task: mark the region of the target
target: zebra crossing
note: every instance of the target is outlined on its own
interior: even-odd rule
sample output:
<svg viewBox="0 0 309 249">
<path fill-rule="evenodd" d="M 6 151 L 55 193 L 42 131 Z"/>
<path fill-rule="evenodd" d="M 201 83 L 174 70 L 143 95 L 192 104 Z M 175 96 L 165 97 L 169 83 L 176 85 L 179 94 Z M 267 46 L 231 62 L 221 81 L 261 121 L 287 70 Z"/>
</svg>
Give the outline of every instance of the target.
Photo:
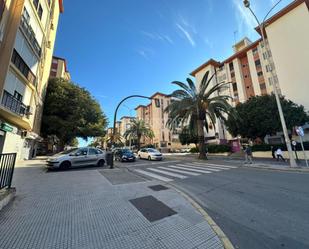
<svg viewBox="0 0 309 249">
<path fill-rule="evenodd" d="M 207 163 L 192 162 L 190 163 L 179 163 L 171 165 L 167 165 L 156 167 L 150 167 L 143 169 L 135 169 L 134 171 L 142 175 L 166 182 L 170 182 L 176 179 L 185 179 L 189 177 L 200 176 L 198 175 L 216 173 L 221 171 L 234 169 L 239 167 L 235 166 L 230 166 L 217 164 Z"/>
</svg>

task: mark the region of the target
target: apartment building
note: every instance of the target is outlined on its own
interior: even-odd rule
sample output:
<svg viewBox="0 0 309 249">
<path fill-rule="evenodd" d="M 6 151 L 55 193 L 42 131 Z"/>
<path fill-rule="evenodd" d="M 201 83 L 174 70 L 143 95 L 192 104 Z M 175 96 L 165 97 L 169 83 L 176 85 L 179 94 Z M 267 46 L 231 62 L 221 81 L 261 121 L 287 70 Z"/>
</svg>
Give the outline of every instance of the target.
<svg viewBox="0 0 309 249">
<path fill-rule="evenodd" d="M 151 103 L 146 106 L 144 105 L 140 105 L 135 108 L 137 116 L 137 119 L 143 119 L 147 125 L 153 130 L 154 134 L 154 138 L 152 139 L 146 138 L 142 138 L 142 144 L 146 145 L 148 144 L 152 144 L 163 152 L 167 152 L 171 150 L 175 150 L 180 149 L 187 147 L 188 146 L 182 146 L 179 141 L 179 137 L 178 133 L 180 131 L 176 129 L 175 131 L 170 130 L 167 124 L 169 118 L 169 114 L 164 111 L 171 102 L 173 98 L 169 95 L 158 92 L 151 96 Z M 157 103 L 154 102 L 157 101 Z"/>
<path fill-rule="evenodd" d="M 290 4 L 267 20 L 265 21 L 266 33 L 270 48 L 271 48 L 273 61 L 275 65 L 282 94 L 296 103 L 301 104 L 309 111 L 309 99 L 308 95 L 309 83 L 309 76 L 308 78 L 309 67 L 309 0 L 295 0 Z M 258 28 L 255 29 L 260 32 Z"/>
<path fill-rule="evenodd" d="M 0 0 L 0 95 L 1 99 L 0 106 L 0 153 L 11 152 L 16 152 L 19 159 L 28 159 L 35 156 L 37 144 L 41 139 L 40 134 L 41 120 L 43 108 L 43 101 L 45 96 L 50 70 L 59 16 L 63 11 L 63 4 L 62 0 Z"/>
<path fill-rule="evenodd" d="M 68 81 L 71 81 L 71 76 L 69 72 L 67 67 L 67 63 L 65 59 L 59 57 L 53 56 L 52 61 L 50 72 L 50 78 L 60 78 L 64 79 Z"/>
<path fill-rule="evenodd" d="M 304 89 L 308 89 L 309 84 L 308 79 L 309 42 L 309 14 L 308 10 L 309 2 L 305 0 L 296 0 L 273 16 L 265 21 L 266 25 L 266 44 L 263 43 L 262 39 L 252 42 L 246 37 L 233 46 L 234 53 L 228 58 L 221 62 L 213 59 L 211 59 L 193 71 L 191 75 L 195 77 L 197 84 L 200 84 L 203 76 L 208 71 L 212 74 L 217 73 L 210 84 L 215 85 L 222 82 L 231 82 L 231 85 L 218 94 L 228 95 L 232 97 L 231 105 L 247 101 L 252 96 L 269 94 L 273 93 L 273 82 L 277 84 L 279 93 L 294 101 L 298 104 L 303 104 L 309 111 L 309 100 L 307 93 Z M 217 121 L 216 128 L 207 133 L 208 140 L 214 138 L 219 142 L 233 139 L 226 130 L 222 122 Z M 258 28 L 255 29 L 260 32 Z"/>
<path fill-rule="evenodd" d="M 127 116 L 123 116 L 122 118 L 121 116 L 120 123 L 120 127 L 119 132 L 122 137 L 124 137 L 125 132 L 129 129 L 130 129 L 132 121 L 136 119 L 135 117 Z"/>
</svg>

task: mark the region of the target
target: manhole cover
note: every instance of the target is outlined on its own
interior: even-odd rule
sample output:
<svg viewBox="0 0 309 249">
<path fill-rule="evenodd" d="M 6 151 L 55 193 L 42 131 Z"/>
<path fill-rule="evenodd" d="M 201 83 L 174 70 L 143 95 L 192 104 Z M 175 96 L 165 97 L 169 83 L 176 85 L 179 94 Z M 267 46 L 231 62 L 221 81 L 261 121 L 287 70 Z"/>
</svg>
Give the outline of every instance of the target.
<svg viewBox="0 0 309 249">
<path fill-rule="evenodd" d="M 154 186 L 149 186 L 149 188 L 155 191 L 158 191 L 167 190 L 168 188 L 162 185 L 152 185 Z"/>
<path fill-rule="evenodd" d="M 153 222 L 178 213 L 163 203 L 152 196 L 146 196 L 139 198 L 130 200 L 131 203 L 142 213 L 145 218 L 151 222 Z"/>
</svg>

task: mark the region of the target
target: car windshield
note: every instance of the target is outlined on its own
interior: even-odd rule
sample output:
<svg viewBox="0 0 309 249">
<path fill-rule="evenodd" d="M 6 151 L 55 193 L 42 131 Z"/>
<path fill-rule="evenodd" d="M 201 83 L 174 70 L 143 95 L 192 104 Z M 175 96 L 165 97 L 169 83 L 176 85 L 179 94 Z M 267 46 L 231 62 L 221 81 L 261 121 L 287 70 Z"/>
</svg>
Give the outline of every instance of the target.
<svg viewBox="0 0 309 249">
<path fill-rule="evenodd" d="M 77 151 L 77 148 L 73 148 L 75 149 L 71 149 L 63 151 L 57 154 L 68 154 L 73 153 Z"/>
<path fill-rule="evenodd" d="M 159 151 L 154 149 L 148 149 L 148 152 L 159 153 Z"/>
<path fill-rule="evenodd" d="M 132 153 L 132 151 L 128 149 L 123 149 L 122 152 L 125 153 Z"/>
</svg>

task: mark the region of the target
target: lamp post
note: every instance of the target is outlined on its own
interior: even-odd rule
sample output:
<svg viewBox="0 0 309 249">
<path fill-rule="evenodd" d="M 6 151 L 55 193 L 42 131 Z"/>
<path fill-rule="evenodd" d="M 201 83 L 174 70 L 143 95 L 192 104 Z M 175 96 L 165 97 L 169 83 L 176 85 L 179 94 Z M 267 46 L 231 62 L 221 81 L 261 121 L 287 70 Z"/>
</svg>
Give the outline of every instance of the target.
<svg viewBox="0 0 309 249">
<path fill-rule="evenodd" d="M 128 99 L 133 98 L 142 98 L 152 100 L 152 98 L 150 97 L 145 96 L 141 95 L 131 95 L 121 100 L 117 106 L 114 114 L 113 129 L 112 137 L 111 142 L 111 143 L 113 146 L 115 142 L 116 128 L 117 113 L 119 108 L 122 103 Z M 155 99 L 154 98 L 156 107 L 160 107 L 160 103 L 159 99 Z M 113 164 L 111 164 L 110 166 L 111 170 L 113 168 Z"/>
<path fill-rule="evenodd" d="M 268 42 L 266 42 L 264 30 L 266 32 L 265 26 L 265 22 L 268 16 L 271 12 L 282 0 L 279 0 L 268 12 L 264 18 L 262 24 L 259 20 L 253 11 L 250 6 L 250 1 L 248 0 L 243 0 L 244 6 L 249 9 L 252 14 L 257 22 L 258 25 L 260 30 L 263 43 L 262 51 L 266 49 L 266 60 L 269 66 L 270 71 L 272 80 L 273 87 L 277 105 L 278 110 L 284 135 L 285 139 L 285 142 L 287 147 L 290 160 L 290 167 L 297 167 L 296 161 L 295 161 L 292 150 L 291 143 L 288 133 L 284 116 L 278 92 L 277 83 L 277 81 L 275 81 L 273 69 L 271 65 L 267 51 L 271 51 L 269 45 L 268 47 Z"/>
</svg>

